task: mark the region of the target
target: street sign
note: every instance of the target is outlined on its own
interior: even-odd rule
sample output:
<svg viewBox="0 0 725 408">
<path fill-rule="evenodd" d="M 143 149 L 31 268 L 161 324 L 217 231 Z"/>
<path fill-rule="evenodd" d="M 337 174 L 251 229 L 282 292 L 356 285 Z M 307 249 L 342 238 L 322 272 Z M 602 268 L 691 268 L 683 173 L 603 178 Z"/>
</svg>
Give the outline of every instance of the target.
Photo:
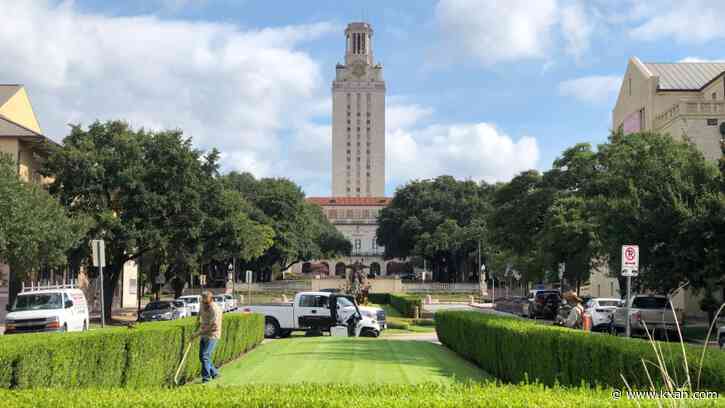
<svg viewBox="0 0 725 408">
<path fill-rule="evenodd" d="M 637 245 L 623 245 L 622 250 L 621 267 L 623 276 L 629 276 L 624 274 L 627 269 L 629 274 L 633 271 L 639 271 L 639 249 Z"/>
<path fill-rule="evenodd" d="M 621 276 L 626 277 L 637 277 L 638 275 L 638 271 L 633 269 L 626 268 L 622 270 Z"/>
<path fill-rule="evenodd" d="M 92 254 L 92 262 L 94 267 L 106 267 L 105 258 L 105 240 L 91 240 Z"/>
<path fill-rule="evenodd" d="M 247 270 L 246 273 L 246 282 L 249 284 L 253 283 L 252 282 L 252 272 L 251 270 Z"/>
</svg>

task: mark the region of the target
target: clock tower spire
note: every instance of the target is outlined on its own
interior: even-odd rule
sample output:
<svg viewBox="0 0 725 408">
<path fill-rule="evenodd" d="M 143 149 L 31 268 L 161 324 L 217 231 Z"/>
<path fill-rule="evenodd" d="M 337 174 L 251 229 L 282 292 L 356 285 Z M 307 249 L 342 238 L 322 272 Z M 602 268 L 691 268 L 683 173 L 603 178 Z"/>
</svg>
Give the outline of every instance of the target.
<svg viewBox="0 0 725 408">
<path fill-rule="evenodd" d="M 332 85 L 333 112 L 332 119 L 332 194 L 336 197 L 384 197 L 385 191 L 385 101 L 386 87 L 383 77 L 383 66 L 373 63 L 373 30 L 369 23 L 362 22 L 355 22 L 348 24 L 345 33 L 345 64 L 337 64 L 336 75 Z"/>
</svg>

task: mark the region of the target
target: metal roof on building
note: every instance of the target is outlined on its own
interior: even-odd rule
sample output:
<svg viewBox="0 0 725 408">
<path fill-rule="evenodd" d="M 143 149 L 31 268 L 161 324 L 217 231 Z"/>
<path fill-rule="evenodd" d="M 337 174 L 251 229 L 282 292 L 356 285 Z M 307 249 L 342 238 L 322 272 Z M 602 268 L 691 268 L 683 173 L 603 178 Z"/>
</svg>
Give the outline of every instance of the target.
<svg viewBox="0 0 725 408">
<path fill-rule="evenodd" d="M 681 63 L 644 63 L 647 69 L 654 75 L 659 77 L 659 90 L 700 90 L 711 81 L 720 75 L 725 71 L 725 62 L 685 62 Z"/>
<path fill-rule="evenodd" d="M 308 197 L 306 201 L 322 206 L 387 206 L 390 202 L 392 198 L 384 197 Z"/>
</svg>

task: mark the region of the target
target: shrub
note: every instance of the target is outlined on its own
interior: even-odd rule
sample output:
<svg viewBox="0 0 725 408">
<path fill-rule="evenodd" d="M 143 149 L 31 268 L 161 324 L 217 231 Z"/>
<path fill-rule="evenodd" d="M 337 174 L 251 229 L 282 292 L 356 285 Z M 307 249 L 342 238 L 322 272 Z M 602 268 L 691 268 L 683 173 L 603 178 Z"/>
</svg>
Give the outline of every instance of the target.
<svg viewBox="0 0 725 408">
<path fill-rule="evenodd" d="M 409 330 L 410 325 L 407 323 L 401 321 L 395 320 L 388 320 L 386 323 L 388 329 L 390 329 Z"/>
<path fill-rule="evenodd" d="M 382 305 L 383 304 L 390 304 L 390 294 L 386 293 L 369 293 L 368 296 L 368 300 L 373 303 Z"/>
<path fill-rule="evenodd" d="M 622 374 L 631 387 L 642 388 L 650 386 L 642 360 L 654 363 L 648 365 L 649 372 L 655 382 L 661 384 L 661 376 L 656 366 L 657 358 L 651 344 L 647 341 L 572 330 L 559 327 L 542 325 L 525 320 L 472 312 L 449 311 L 436 313 L 436 329 L 438 337 L 443 344 L 502 380 L 509 382 L 519 382 L 527 379 L 539 381 L 545 384 L 579 385 L 583 382 L 592 385 L 623 387 Z M 702 388 L 714 391 L 725 391 L 725 353 L 717 350 L 709 350 L 702 366 L 701 383 Z M 679 383 L 683 383 L 686 377 L 680 343 L 657 343 L 662 349 L 670 375 Z M 693 388 L 697 387 L 699 365 L 702 348 L 685 345 Z"/>
<path fill-rule="evenodd" d="M 417 307 L 419 312 L 422 311 L 422 300 L 418 297 L 400 294 L 389 294 L 389 304 L 399 311 L 404 317 L 415 317 L 415 308 Z"/>
<path fill-rule="evenodd" d="M 196 319 L 189 318 L 170 322 L 145 323 L 131 328 L 112 328 L 81 333 L 45 334 L 24 334 L 0 337 L 0 388 L 68 387 L 110 387 L 167 386 L 173 384 L 173 378 L 184 351 L 187 339 L 196 329 Z M 231 361 L 263 340 L 263 317 L 259 315 L 224 314 L 222 337 L 214 354 L 215 364 Z M 198 340 L 192 344 L 181 381 L 185 381 L 200 375 L 200 366 L 198 360 Z"/>
<path fill-rule="evenodd" d="M 655 406 L 663 401 L 631 400 L 624 398 L 614 401 L 611 390 L 593 390 L 589 388 L 577 388 L 545 387 L 541 385 L 507 385 L 490 382 L 449 385 L 430 384 L 414 385 L 378 385 L 361 389 L 359 384 L 256 385 L 229 387 L 212 387 L 196 385 L 172 389 L 103 389 L 69 390 L 60 394 L 57 390 L 22 390 L 18 391 L 0 390 L 0 398 L 7 408 L 53 407 L 58 406 L 95 408 L 100 407 L 246 407 L 310 407 L 387 407 L 406 408 L 429 407 L 434 408 L 451 407 L 539 407 L 550 408 L 573 407 L 626 407 Z M 723 399 L 711 400 L 711 406 L 717 406 Z"/>
</svg>

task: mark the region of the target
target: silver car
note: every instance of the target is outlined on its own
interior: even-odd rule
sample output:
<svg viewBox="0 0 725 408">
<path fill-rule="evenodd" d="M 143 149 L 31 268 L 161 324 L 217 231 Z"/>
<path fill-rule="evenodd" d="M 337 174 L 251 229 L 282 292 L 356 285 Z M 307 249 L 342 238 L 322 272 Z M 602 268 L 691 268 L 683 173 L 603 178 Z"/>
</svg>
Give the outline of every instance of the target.
<svg viewBox="0 0 725 408">
<path fill-rule="evenodd" d="M 192 316 L 191 308 L 187 305 L 185 301 L 177 299 L 171 302 L 175 306 L 178 313 L 178 318 L 183 318 Z"/>
</svg>

